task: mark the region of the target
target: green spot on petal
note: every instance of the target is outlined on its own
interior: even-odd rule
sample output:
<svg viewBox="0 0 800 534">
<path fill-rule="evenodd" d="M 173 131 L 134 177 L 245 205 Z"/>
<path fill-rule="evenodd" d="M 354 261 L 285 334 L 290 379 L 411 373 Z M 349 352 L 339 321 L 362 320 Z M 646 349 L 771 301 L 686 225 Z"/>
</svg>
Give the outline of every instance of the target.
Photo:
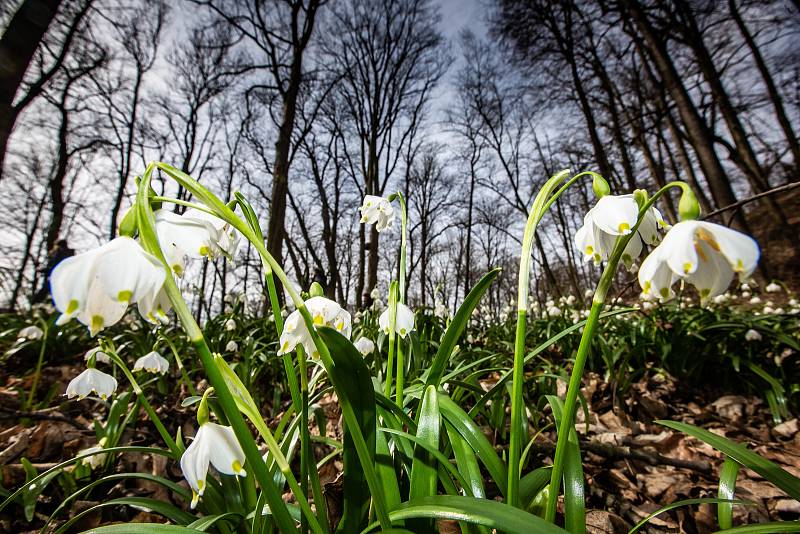
<svg viewBox="0 0 800 534">
<path fill-rule="evenodd" d="M 67 307 L 65 311 L 66 314 L 71 314 L 78 310 L 79 306 L 79 302 L 77 300 L 73 299 L 71 300 L 70 300 Z"/>
<path fill-rule="evenodd" d="M 91 319 L 90 329 L 95 333 L 102 330 L 104 324 L 104 320 L 102 316 L 94 315 Z"/>
<path fill-rule="evenodd" d="M 129 302 L 133 295 L 132 291 L 128 290 L 123 290 L 118 293 L 118 297 L 117 297 L 120 302 Z"/>
</svg>

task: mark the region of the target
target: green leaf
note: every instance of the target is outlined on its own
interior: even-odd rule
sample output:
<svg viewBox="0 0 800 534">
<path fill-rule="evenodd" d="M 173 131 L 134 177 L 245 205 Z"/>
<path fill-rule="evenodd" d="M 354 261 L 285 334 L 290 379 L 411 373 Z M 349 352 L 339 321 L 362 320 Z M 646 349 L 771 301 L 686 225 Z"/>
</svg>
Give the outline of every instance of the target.
<svg viewBox="0 0 800 534">
<path fill-rule="evenodd" d="M 447 519 L 482 525 L 508 533 L 564 534 L 566 531 L 534 515 L 500 502 L 491 500 L 462 496 L 440 495 L 420 499 L 403 504 L 400 508 L 389 513 L 390 518 L 394 521 L 415 518 Z M 374 524 L 362 532 L 368 532 L 378 525 Z"/>
<path fill-rule="evenodd" d="M 530 511 L 535 499 L 545 487 L 549 484 L 551 475 L 551 467 L 547 466 L 538 468 L 528 473 L 520 479 L 520 500 L 525 509 Z"/>
<path fill-rule="evenodd" d="M 439 412 L 436 387 L 429 385 L 425 389 L 420 411 L 417 432 L 418 445 L 415 447 L 410 479 L 409 499 L 412 500 L 436 494 L 437 470 L 434 460 L 428 452 L 419 444 L 424 443 L 433 448 L 438 450 L 441 422 L 441 417 Z"/>
<path fill-rule="evenodd" d="M 103 502 L 85 510 L 78 514 L 62 525 L 55 533 L 68 532 L 71 526 L 84 516 L 94 511 L 104 507 L 124 505 L 133 507 L 133 508 L 159 514 L 176 523 L 184 525 L 191 523 L 197 518 L 195 516 L 184 511 L 169 503 L 151 498 L 139 497 L 124 497 Z"/>
<path fill-rule="evenodd" d="M 656 420 L 657 423 L 690 435 L 710 445 L 744 466 L 760 475 L 788 494 L 793 499 L 800 500 L 800 478 L 793 476 L 773 462 L 758 455 L 739 444 L 701 428 L 684 423 L 665 420 Z"/>
<path fill-rule="evenodd" d="M 235 527 L 241 520 L 242 515 L 234 512 L 227 512 L 227 513 L 204 516 L 186 526 L 202 533 L 219 521 L 236 518 L 239 519 L 231 524 Z"/>
<path fill-rule="evenodd" d="M 483 295 L 502 269 L 496 268 L 485 274 L 482 278 L 470 291 L 456 313 L 442 339 L 433 362 L 430 368 L 426 385 L 438 387 L 445 370 L 448 361 L 459 338 L 463 332 L 473 312 Z"/>
<path fill-rule="evenodd" d="M 800 522 L 792 521 L 787 521 L 783 522 L 772 522 L 742 526 L 725 530 L 723 534 L 770 534 L 781 533 L 800 532 Z"/>
<path fill-rule="evenodd" d="M 481 473 L 475 453 L 469 445 L 450 423 L 445 423 L 448 439 L 453 451 L 459 471 L 462 473 L 465 480 L 464 488 L 468 495 L 482 498 L 486 496 L 483 484 L 483 476 Z"/>
<path fill-rule="evenodd" d="M 495 450 L 486 438 L 481 430 L 470 417 L 443 392 L 439 392 L 439 407 L 444 418 L 460 433 L 484 464 L 501 493 L 505 496 L 507 488 L 507 469 L 498 456 Z"/>
<path fill-rule="evenodd" d="M 196 534 L 198 531 L 194 529 L 182 526 L 153 523 L 123 523 L 103 526 L 84 531 L 82 534 Z"/>
<path fill-rule="evenodd" d="M 740 464 L 726 456 L 725 460 L 720 471 L 718 498 L 732 500 L 734 497 L 735 486 Z M 721 530 L 730 529 L 732 526 L 732 505 L 729 503 L 720 503 L 718 506 L 718 522 Z"/>
<path fill-rule="evenodd" d="M 344 425 L 343 448 L 344 504 L 342 517 L 337 530 L 342 533 L 354 531 L 366 524 L 371 494 L 363 464 L 368 461 L 370 470 L 375 464 L 376 436 L 377 421 L 374 390 L 369 370 L 365 364 L 364 359 L 351 342 L 333 329 L 322 327 L 317 330 L 327 346 L 334 364 L 333 368 L 326 369 L 341 403 L 342 410 L 352 411 L 367 447 L 368 458 L 360 458 L 351 434 L 352 429 Z"/>
<path fill-rule="evenodd" d="M 584 481 L 580 451 L 577 434 L 572 424 L 566 444 L 565 460 L 563 472 L 564 494 L 565 526 L 568 531 L 572 533 L 581 534 L 585 532 L 585 504 Z M 563 407 L 563 403 L 560 398 L 552 395 L 546 395 L 547 399 L 551 406 L 556 422 L 556 427 L 560 429 Z"/>
<path fill-rule="evenodd" d="M 739 500 L 729 500 L 714 498 L 697 498 L 678 501 L 665 506 L 657 510 L 650 514 L 632 528 L 628 534 L 633 534 L 653 518 L 667 511 L 684 506 L 700 504 L 718 504 L 726 502 L 732 504 L 755 506 L 755 503 L 749 501 Z M 727 533 L 733 532 L 735 529 L 724 531 Z M 774 533 L 775 531 L 769 531 Z"/>
</svg>

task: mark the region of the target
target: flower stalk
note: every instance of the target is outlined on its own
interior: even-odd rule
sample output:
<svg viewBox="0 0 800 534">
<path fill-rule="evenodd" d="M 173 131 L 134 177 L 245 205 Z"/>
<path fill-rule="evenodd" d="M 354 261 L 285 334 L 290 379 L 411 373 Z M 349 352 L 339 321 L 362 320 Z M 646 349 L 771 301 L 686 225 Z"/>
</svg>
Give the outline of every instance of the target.
<svg viewBox="0 0 800 534">
<path fill-rule="evenodd" d="M 33 405 L 37 388 L 39 383 L 44 359 L 45 352 L 47 345 L 47 341 L 49 326 L 49 322 L 40 320 L 42 327 L 42 334 L 40 344 L 40 348 L 36 365 L 34 372 L 33 381 L 27 399 L 24 404 L 23 411 L 28 411 Z"/>
</svg>

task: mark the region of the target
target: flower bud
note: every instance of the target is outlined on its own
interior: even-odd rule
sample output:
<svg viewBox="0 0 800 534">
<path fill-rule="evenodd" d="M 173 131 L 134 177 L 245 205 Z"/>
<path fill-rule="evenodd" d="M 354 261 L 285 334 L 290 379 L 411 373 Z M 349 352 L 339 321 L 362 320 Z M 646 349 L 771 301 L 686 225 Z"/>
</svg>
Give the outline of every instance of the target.
<svg viewBox="0 0 800 534">
<path fill-rule="evenodd" d="M 321 285 L 317 282 L 313 282 L 310 287 L 309 290 L 309 296 L 312 297 L 319 297 L 324 296 L 324 291 Z"/>
<path fill-rule="evenodd" d="M 638 189 L 633 192 L 633 197 L 640 209 L 644 206 L 648 199 L 648 195 L 646 190 L 642 189 Z"/>
<path fill-rule="evenodd" d="M 599 199 L 606 195 L 610 194 L 610 187 L 607 181 L 601 176 L 599 174 L 593 173 L 592 188 L 597 198 Z"/>
<path fill-rule="evenodd" d="M 680 198 L 678 207 L 679 213 L 679 217 L 681 221 L 690 220 L 694 220 L 698 218 L 700 214 L 700 207 L 695 195 L 689 186 L 685 186 L 682 190 L 682 194 Z"/>
<path fill-rule="evenodd" d="M 136 213 L 133 207 L 128 209 L 128 210 L 121 221 L 119 225 L 118 232 L 120 236 L 134 237 L 137 229 Z"/>
</svg>

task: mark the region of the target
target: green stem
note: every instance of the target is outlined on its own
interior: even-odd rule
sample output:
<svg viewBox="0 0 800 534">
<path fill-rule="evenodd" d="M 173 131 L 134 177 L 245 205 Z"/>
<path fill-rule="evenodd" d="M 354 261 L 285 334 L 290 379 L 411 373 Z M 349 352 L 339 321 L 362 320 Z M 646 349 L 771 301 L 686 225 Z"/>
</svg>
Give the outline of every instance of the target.
<svg viewBox="0 0 800 534">
<path fill-rule="evenodd" d="M 620 259 L 630 239 L 635 236 L 646 212 L 654 205 L 657 199 L 673 187 L 681 187 L 684 192 L 691 191 L 684 182 L 671 182 L 660 189 L 640 207 L 637 221 L 629 234 L 619 237 L 601 277 L 594 295 L 589 315 L 580 342 L 566 395 L 561 422 L 559 426 L 556 449 L 553 462 L 545 518 L 549 522 L 555 522 L 557 503 L 563 471 L 563 467 L 570 431 L 574 423 L 575 411 L 584 368 L 598 323 L 599 316 L 603 309 L 607 294 L 615 276 Z"/>
<path fill-rule="evenodd" d="M 404 356 L 402 339 L 397 341 L 397 367 L 396 390 L 396 401 L 398 406 L 402 409 L 404 404 Z"/>
<path fill-rule="evenodd" d="M 189 392 L 193 396 L 197 395 L 196 389 L 190 379 L 180 356 L 176 348 L 172 342 L 166 335 L 161 335 L 158 337 L 167 344 L 171 351 L 176 361 L 176 365 L 181 373 L 181 377 Z"/>
<path fill-rule="evenodd" d="M 304 495 L 308 495 L 309 460 L 310 439 L 308 415 L 308 385 L 306 359 L 303 348 L 298 346 L 297 352 L 300 374 L 300 391 L 301 395 L 300 412 L 301 448 L 300 452 L 301 468 L 301 489 Z M 307 532 L 308 526 L 305 520 L 301 517 L 301 533 Z"/>
<path fill-rule="evenodd" d="M 396 194 L 398 201 L 401 207 L 401 242 L 400 255 L 399 278 L 399 303 L 406 303 L 406 282 L 407 260 L 407 211 L 406 204 L 403 195 L 398 191 Z"/>
<path fill-rule="evenodd" d="M 394 358 L 396 342 L 396 334 L 395 330 L 396 326 L 397 290 L 397 282 L 393 281 L 390 285 L 388 303 L 387 303 L 389 312 L 388 353 L 384 391 L 386 397 L 390 398 L 393 380 L 394 364 Z"/>
<path fill-rule="evenodd" d="M 163 440 L 172 453 L 175 460 L 179 460 L 181 456 L 182 452 L 170 434 L 165 427 L 145 396 L 138 382 L 117 353 L 111 345 L 106 345 L 102 349 L 120 369 L 129 381 L 138 400 L 142 406 Z"/>
<path fill-rule="evenodd" d="M 214 215 L 213 211 L 209 210 L 209 209 L 202 205 L 179 199 L 169 197 L 159 196 L 154 196 L 149 198 L 153 202 L 167 202 L 175 204 L 180 205 L 210 214 Z"/>
<path fill-rule="evenodd" d="M 556 188 L 567 176 L 570 171 L 564 170 L 551 177 L 536 196 L 525 227 L 518 278 L 518 318 L 515 336 L 515 349 L 513 366 L 511 406 L 511 429 L 510 436 L 507 502 L 513 506 L 519 507 L 520 460 L 523 443 L 527 429 L 524 419 L 523 389 L 527 303 L 529 291 L 530 261 L 536 229 L 547 208 L 552 204 L 551 195 Z M 570 183 L 574 183 L 574 178 L 553 196 L 560 195 Z"/>
<path fill-rule="evenodd" d="M 40 378 L 47 343 L 47 339 L 49 327 L 49 323 L 43 322 L 42 335 L 40 348 L 36 366 L 35 368 L 33 380 L 26 402 L 23 408 L 23 411 L 27 411 L 32 407 L 38 385 Z"/>
</svg>

